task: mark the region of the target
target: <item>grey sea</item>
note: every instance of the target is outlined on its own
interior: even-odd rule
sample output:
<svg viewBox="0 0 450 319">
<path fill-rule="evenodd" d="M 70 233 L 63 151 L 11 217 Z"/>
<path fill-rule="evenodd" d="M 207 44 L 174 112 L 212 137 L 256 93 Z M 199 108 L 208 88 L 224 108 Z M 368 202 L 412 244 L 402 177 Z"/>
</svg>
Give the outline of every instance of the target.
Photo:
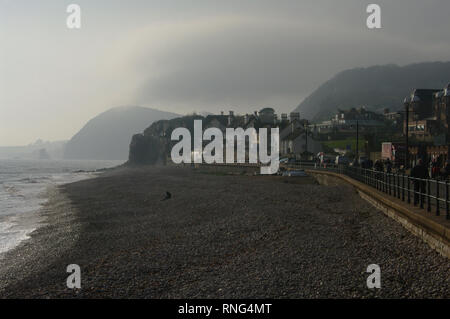
<svg viewBox="0 0 450 319">
<path fill-rule="evenodd" d="M 38 213 L 42 204 L 44 204 L 47 198 L 46 194 L 49 187 L 53 187 L 61 184 L 73 182 L 95 176 L 95 171 L 99 169 L 113 167 L 122 164 L 124 161 L 90 161 L 68 160 L 30 160 L 0 159 L 0 259 L 3 253 L 15 247 L 22 241 L 28 238 L 29 234 L 39 226 L 39 224 L 44 222 Z"/>
</svg>

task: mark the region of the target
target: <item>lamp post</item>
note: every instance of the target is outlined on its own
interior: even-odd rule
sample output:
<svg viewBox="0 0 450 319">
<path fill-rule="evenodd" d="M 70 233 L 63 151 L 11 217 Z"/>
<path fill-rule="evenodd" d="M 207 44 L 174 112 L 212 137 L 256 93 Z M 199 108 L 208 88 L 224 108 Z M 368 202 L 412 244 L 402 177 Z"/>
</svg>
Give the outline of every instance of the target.
<svg viewBox="0 0 450 319">
<path fill-rule="evenodd" d="M 308 121 L 306 120 L 305 132 L 306 134 L 305 149 L 306 156 L 308 159 Z"/>
<path fill-rule="evenodd" d="M 406 146 L 405 153 L 405 169 L 409 168 L 409 105 L 408 98 L 405 98 L 404 102 L 405 108 L 405 142 Z"/>
<path fill-rule="evenodd" d="M 356 163 L 359 164 L 359 122 L 357 119 L 356 124 Z"/>
</svg>

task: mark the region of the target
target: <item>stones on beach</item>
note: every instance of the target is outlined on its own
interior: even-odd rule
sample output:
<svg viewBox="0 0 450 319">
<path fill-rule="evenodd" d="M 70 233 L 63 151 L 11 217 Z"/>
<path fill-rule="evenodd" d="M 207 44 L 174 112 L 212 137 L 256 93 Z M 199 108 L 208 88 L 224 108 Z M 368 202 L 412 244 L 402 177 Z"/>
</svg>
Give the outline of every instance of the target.
<svg viewBox="0 0 450 319">
<path fill-rule="evenodd" d="M 172 196 L 170 192 L 166 191 L 166 195 L 165 196 L 162 200 L 163 201 L 170 199 L 171 199 Z"/>
<path fill-rule="evenodd" d="M 449 262 L 403 228 L 400 224 L 388 218 L 362 199 L 347 185 L 324 186 L 302 178 L 303 184 L 286 184 L 281 177 L 261 177 L 202 174 L 189 168 L 148 167 L 105 172 L 103 177 L 66 185 L 60 189 L 71 201 L 72 209 L 65 208 L 47 220 L 48 225 L 40 230 L 28 247 L 21 251 L 23 260 L 16 269 L 0 263 L 0 297 L 44 297 L 95 298 L 368 298 L 415 298 L 450 297 Z M 61 271 L 70 262 L 75 262 L 83 267 L 82 288 L 79 293 L 66 287 Z M 381 269 L 382 289 L 368 289 L 366 268 L 371 264 L 378 264 Z M 170 189 L 176 196 L 176 200 L 169 203 L 160 201 L 165 189 Z M 31 263 L 28 258 L 41 247 L 43 252 Z M 16 280 L 21 270 L 26 270 L 26 275 Z M 68 219 L 62 223 L 61 219 L 65 213 Z"/>
</svg>

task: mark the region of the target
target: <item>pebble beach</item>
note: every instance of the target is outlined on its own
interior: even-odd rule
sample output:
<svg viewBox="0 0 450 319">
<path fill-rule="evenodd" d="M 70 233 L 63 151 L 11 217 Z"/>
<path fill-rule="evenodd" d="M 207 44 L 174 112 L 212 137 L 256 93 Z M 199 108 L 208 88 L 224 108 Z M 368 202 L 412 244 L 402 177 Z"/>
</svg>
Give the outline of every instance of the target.
<svg viewBox="0 0 450 319">
<path fill-rule="evenodd" d="M 41 212 L 45 224 L 31 234 L 31 238 L 0 258 L 0 298 L 6 298 L 450 298 L 450 261 L 433 250 L 398 224 L 362 199 L 351 186 L 341 183 L 321 185 L 311 177 L 287 177 L 255 176 L 186 167 L 141 167 L 110 170 L 95 178 L 64 185 L 49 190 L 49 200 Z M 66 285 L 66 266 L 77 263 L 81 269 L 81 289 L 68 289 Z M 381 267 L 381 289 L 367 289 L 367 266 L 375 263 Z M 170 199 L 163 200 L 167 190 L 173 195 Z"/>
</svg>

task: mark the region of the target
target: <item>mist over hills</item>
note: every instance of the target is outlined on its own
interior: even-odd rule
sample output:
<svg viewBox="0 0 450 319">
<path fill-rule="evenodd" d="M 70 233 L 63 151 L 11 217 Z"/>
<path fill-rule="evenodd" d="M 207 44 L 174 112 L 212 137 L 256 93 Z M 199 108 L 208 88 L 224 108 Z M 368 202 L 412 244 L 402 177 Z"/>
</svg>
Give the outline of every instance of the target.
<svg viewBox="0 0 450 319">
<path fill-rule="evenodd" d="M 54 141 L 52 142 L 39 139 L 34 142 L 24 146 L 0 146 L 0 159 L 42 159 L 46 158 L 57 159 L 61 159 L 63 156 L 64 148 L 67 141 Z"/>
<path fill-rule="evenodd" d="M 372 111 L 380 111 L 384 108 L 388 108 L 392 111 L 402 108 L 402 103 L 405 97 L 410 94 L 414 88 L 443 88 L 450 80 L 450 62 L 429 62 L 398 66 L 394 64 L 351 69 L 339 73 L 322 85 L 302 102 L 294 111 L 300 112 L 302 118 L 307 118 L 316 121 L 329 119 L 338 108 L 345 109 L 363 106 Z"/>
<path fill-rule="evenodd" d="M 66 145 L 64 154 L 64 158 L 69 159 L 111 160 L 126 160 L 128 156 L 130 142 L 133 134 L 141 132 L 154 122 L 164 119 L 170 119 L 180 116 L 176 114 L 139 106 L 124 106 L 113 108 L 93 118 L 76 134 L 72 138 Z"/>
</svg>

